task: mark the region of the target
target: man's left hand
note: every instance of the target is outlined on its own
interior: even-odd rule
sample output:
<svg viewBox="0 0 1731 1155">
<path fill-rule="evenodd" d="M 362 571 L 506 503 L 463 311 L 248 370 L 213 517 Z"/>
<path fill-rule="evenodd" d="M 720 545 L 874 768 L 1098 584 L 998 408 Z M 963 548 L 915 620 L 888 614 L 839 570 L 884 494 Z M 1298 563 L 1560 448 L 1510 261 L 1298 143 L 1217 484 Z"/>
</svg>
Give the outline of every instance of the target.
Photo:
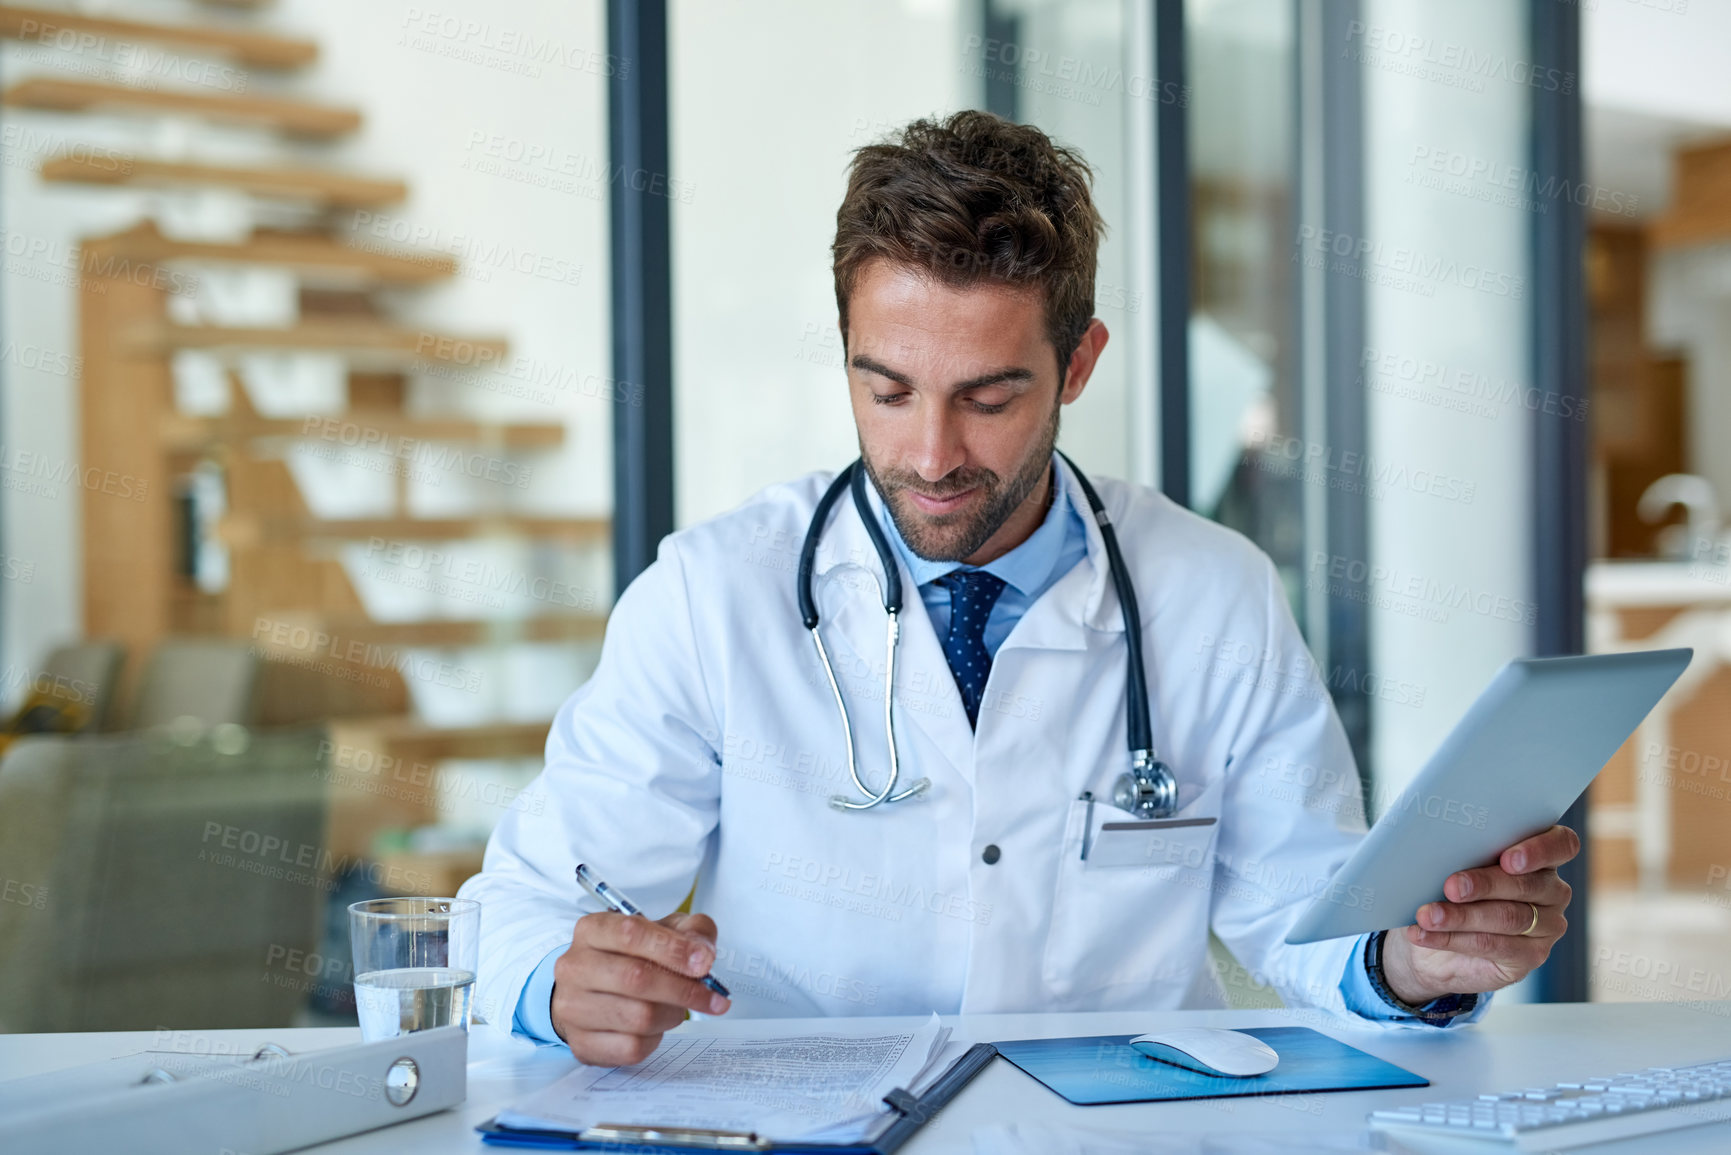
<svg viewBox="0 0 1731 1155">
<path fill-rule="evenodd" d="M 1494 866 L 1457 872 L 1444 882 L 1446 901 L 1426 904 L 1416 911 L 1416 924 L 1388 932 L 1383 949 L 1383 975 L 1396 996 L 1416 1006 L 1445 995 L 1489 992 L 1513 984 L 1544 962 L 1567 926 L 1565 915 L 1572 889 L 1558 876 L 1557 868 L 1580 853 L 1580 838 L 1572 829 L 1558 825 L 1506 849 Z"/>
</svg>

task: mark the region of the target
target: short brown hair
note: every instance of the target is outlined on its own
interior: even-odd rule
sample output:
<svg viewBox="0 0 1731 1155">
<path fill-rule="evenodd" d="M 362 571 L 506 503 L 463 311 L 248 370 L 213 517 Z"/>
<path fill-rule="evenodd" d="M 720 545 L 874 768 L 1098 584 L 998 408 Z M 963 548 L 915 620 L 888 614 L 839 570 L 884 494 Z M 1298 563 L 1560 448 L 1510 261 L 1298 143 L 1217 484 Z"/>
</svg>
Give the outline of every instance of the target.
<svg viewBox="0 0 1731 1155">
<path fill-rule="evenodd" d="M 1015 124 L 987 112 L 968 109 L 940 121 L 917 119 L 886 141 L 861 147 L 855 152 L 832 246 L 834 279 L 844 348 L 848 333 L 848 300 L 863 267 L 877 257 L 930 274 L 949 286 L 963 287 L 984 281 L 1038 287 L 1044 294 L 1047 334 L 1057 354 L 1061 375 L 1093 316 L 1098 243 L 1106 228 L 1090 196 L 1091 170 L 1079 152 L 1057 145 L 1037 127 Z"/>
</svg>

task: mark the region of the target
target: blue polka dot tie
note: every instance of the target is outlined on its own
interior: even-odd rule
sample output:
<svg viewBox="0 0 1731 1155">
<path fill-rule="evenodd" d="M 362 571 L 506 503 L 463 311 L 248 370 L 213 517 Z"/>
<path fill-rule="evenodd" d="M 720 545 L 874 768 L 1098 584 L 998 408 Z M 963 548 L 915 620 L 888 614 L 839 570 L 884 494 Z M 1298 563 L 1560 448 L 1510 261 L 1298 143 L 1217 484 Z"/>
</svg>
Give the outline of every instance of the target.
<svg viewBox="0 0 1731 1155">
<path fill-rule="evenodd" d="M 944 653 L 956 681 L 971 727 L 976 724 L 979 706 L 992 661 L 984 641 L 984 632 L 993 607 L 1007 585 L 1003 579 L 982 570 L 957 570 L 938 580 L 949 590 L 951 602 L 948 632 L 943 644 Z"/>
</svg>

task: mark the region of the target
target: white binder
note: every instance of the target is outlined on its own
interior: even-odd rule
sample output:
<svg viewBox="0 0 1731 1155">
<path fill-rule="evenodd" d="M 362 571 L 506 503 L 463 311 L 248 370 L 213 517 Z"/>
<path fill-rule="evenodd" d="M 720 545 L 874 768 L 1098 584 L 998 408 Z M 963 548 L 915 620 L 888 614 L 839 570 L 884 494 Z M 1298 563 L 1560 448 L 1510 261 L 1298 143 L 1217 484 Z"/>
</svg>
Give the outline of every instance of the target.
<svg viewBox="0 0 1731 1155">
<path fill-rule="evenodd" d="M 84 1066 L 0 1083 L 0 1149 L 11 1155 L 57 1155 L 71 1151 L 124 1151 L 138 1155 L 219 1155 L 223 1152 L 274 1155 L 433 1113 L 461 1103 L 466 1096 L 467 1031 L 453 1025 L 383 1041 L 297 1053 L 269 1044 L 248 1055 L 198 1053 L 196 1049 L 155 1050 Z M 193 1032 L 175 1032 L 176 1042 L 206 1037 Z"/>
</svg>

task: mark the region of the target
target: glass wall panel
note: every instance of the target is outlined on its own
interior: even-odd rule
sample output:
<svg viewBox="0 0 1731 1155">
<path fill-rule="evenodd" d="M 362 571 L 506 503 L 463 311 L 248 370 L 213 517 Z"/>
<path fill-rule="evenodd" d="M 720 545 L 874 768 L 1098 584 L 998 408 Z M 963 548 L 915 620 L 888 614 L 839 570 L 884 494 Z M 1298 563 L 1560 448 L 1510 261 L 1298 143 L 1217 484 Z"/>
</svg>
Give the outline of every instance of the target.
<svg viewBox="0 0 1731 1155">
<path fill-rule="evenodd" d="M 1185 7 L 1192 171 L 1191 484 L 1196 508 L 1248 534 L 1272 556 L 1374 788 L 1371 812 L 1417 768 L 1500 663 L 1530 647 L 1528 411 L 1518 404 L 1464 406 L 1456 395 L 1469 382 L 1524 380 L 1529 359 L 1528 212 L 1435 176 L 1431 162 L 1469 157 L 1474 171 L 1526 164 L 1528 91 L 1518 83 L 1525 37 L 1519 6 L 1472 2 L 1443 7 L 1375 0 L 1336 22 L 1319 6 L 1272 0 L 1193 0 Z"/>
<path fill-rule="evenodd" d="M 1527 170 L 1529 153 L 1526 31 L 1522 6 L 1490 0 L 1434 5 L 1415 0 L 1371 0 L 1344 44 L 1323 46 L 1358 63 L 1364 80 L 1366 214 L 1363 237 L 1332 241 L 1325 253 L 1344 274 L 1362 278 L 1367 309 L 1366 344 L 1359 357 L 1368 415 L 1368 456 L 1358 479 L 1366 485 L 1370 548 L 1362 576 L 1348 587 L 1370 607 L 1371 735 L 1377 806 L 1385 803 L 1417 770 L 1503 662 L 1532 646 L 1531 531 L 1532 415 L 1513 390 L 1531 378 L 1530 204 L 1502 195 L 1490 175 Z"/>
<path fill-rule="evenodd" d="M 1306 607 L 1300 591 L 1304 530 L 1303 485 L 1284 450 L 1299 441 L 1302 421 L 1296 338 L 1296 264 L 1290 245 L 1295 217 L 1296 43 L 1291 0 L 1192 0 L 1184 6 L 1189 92 L 1192 312 L 1189 328 L 1191 436 L 1190 482 L 1193 508 L 1246 534 L 1273 557 L 1302 626 Z"/>
<path fill-rule="evenodd" d="M 683 185 L 674 209 L 678 521 L 685 525 L 723 511 L 762 486 L 814 469 L 837 467 L 858 453 L 845 387 L 828 254 L 850 154 L 914 118 L 986 106 L 1081 149 L 1096 171 L 1095 194 L 1109 225 L 1097 286 L 1097 310 L 1112 332 L 1108 349 L 1084 399 L 1066 411 L 1061 444 L 1086 467 L 1111 475 L 1152 477 L 1151 375 L 1132 367 L 1149 354 L 1150 294 L 1147 248 L 1145 216 L 1150 169 L 1149 132 L 1138 128 L 1157 93 L 1146 58 L 1145 7 L 1125 0 L 1019 0 L 987 6 L 968 0 L 712 3 L 678 0 L 670 8 L 674 167 Z"/>
<path fill-rule="evenodd" d="M 480 865 L 483 842 L 502 814 L 526 806 L 553 710 L 591 669 L 609 602 L 610 424 L 621 388 L 609 375 L 605 86 L 611 72 L 600 0 L 457 0 L 434 7 L 299 0 L 252 6 L 141 0 L 100 5 L 100 16 L 282 36 L 299 65 L 251 63 L 143 34 L 70 35 L 27 20 L 0 47 L 9 94 L 0 122 L 4 270 L 0 277 L 0 709 L 0 1032 L 353 1022 L 344 904 L 389 893 L 450 895 Z M 98 109 L 53 108 L 40 83 L 58 79 L 117 87 Z M 279 97 L 281 114 L 236 124 L 246 97 Z"/>
<path fill-rule="evenodd" d="M 1594 506 L 1587 588 L 1589 646 L 1602 651 L 1690 644 L 1696 651 L 1690 670 L 1595 781 L 1590 800 L 1593 891 L 1592 997 L 1612 1001 L 1724 1000 L 1731 991 L 1731 751 L 1731 655 L 1725 630 L 1731 605 L 1731 532 L 1725 524 L 1731 485 L 1731 324 L 1731 217 L 1719 178 L 1731 161 L 1731 14 L 1725 5 L 1600 5 L 1582 12 L 1587 179 L 1577 198 L 1588 214 L 1587 280 Z"/>
<path fill-rule="evenodd" d="M 1155 103 L 1185 99 L 1177 83 L 1164 87 L 1153 71 L 1150 20 L 1146 6 L 1131 0 L 993 0 L 1006 39 L 980 48 L 981 65 L 1006 80 L 1005 95 L 1013 98 L 1013 108 L 997 109 L 1021 122 L 1038 125 L 1063 144 L 1080 149 L 1094 171 L 1093 196 L 1108 228 L 1100 250 L 1096 286 L 1096 313 L 1109 330 L 1110 340 L 1082 399 L 1065 411 L 1060 445 L 1088 471 L 1152 483 L 1154 461 L 1152 232 L 1153 116 Z"/>
</svg>

